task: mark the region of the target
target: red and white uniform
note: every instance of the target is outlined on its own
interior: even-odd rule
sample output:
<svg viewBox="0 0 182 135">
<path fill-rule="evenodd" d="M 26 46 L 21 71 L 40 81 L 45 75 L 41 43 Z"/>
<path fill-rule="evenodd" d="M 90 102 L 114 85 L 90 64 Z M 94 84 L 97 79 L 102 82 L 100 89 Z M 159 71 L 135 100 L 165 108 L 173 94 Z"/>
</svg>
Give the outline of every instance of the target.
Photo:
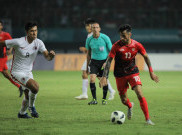
<svg viewBox="0 0 182 135">
<path fill-rule="evenodd" d="M 132 88 L 137 85 L 141 85 L 140 77 L 139 76 L 139 72 L 138 68 L 135 63 L 135 56 L 139 53 L 143 55 L 147 52 L 146 51 L 142 45 L 142 44 L 132 39 L 131 38 L 131 43 L 127 45 L 122 45 L 124 44 L 120 40 L 113 44 L 112 48 L 109 54 L 109 57 L 114 58 L 115 58 L 115 62 L 114 73 L 116 80 L 118 90 L 120 94 L 124 94 L 127 90 L 129 87 L 128 83 L 130 84 Z"/>
<path fill-rule="evenodd" d="M 6 63 L 7 61 L 6 47 L 0 47 L 0 72 L 4 71 L 2 70 L 7 70 L 8 68 Z M 0 34 L 0 41 L 9 40 L 7 39 L 12 39 L 12 38 L 9 33 L 2 31 Z"/>
<path fill-rule="evenodd" d="M 6 40 L 5 43 L 8 49 L 9 48 L 13 47 L 14 52 L 12 64 L 11 71 L 12 78 L 21 84 L 25 86 L 28 80 L 31 78 L 33 79 L 32 71 L 31 73 L 33 67 L 33 63 L 37 55 L 38 51 L 42 52 L 46 51 L 45 45 L 44 44 L 40 39 L 36 39 L 30 44 L 28 43 L 27 38 L 28 37 L 21 37 L 23 38 L 18 38 L 10 40 Z"/>
</svg>

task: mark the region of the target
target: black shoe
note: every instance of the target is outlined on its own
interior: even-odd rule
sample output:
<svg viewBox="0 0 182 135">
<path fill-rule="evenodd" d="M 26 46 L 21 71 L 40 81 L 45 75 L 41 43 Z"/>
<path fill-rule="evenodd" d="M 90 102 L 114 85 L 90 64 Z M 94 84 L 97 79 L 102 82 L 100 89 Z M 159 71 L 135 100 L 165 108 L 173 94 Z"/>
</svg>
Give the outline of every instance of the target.
<svg viewBox="0 0 182 135">
<path fill-rule="evenodd" d="M 29 116 L 28 113 L 22 114 L 18 113 L 18 118 L 24 118 L 26 119 L 33 118 Z"/>
<path fill-rule="evenodd" d="M 96 105 L 98 103 L 96 99 L 93 99 L 92 101 L 87 104 L 89 105 Z"/>
<path fill-rule="evenodd" d="M 107 100 L 106 99 L 102 99 L 102 105 L 106 105 L 107 104 Z"/>
<path fill-rule="evenodd" d="M 20 98 L 23 94 L 23 89 L 21 85 L 19 88 L 20 95 L 19 96 Z"/>
<path fill-rule="evenodd" d="M 32 117 L 37 118 L 39 117 L 39 115 L 36 110 L 35 107 L 30 107 L 28 108 L 30 112 Z"/>
</svg>

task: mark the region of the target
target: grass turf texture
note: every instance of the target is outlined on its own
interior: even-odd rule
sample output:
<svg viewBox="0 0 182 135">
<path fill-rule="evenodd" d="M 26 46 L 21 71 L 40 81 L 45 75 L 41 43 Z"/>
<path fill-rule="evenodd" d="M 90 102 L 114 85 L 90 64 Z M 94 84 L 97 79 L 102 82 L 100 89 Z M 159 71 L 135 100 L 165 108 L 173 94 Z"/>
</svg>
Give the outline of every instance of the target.
<svg viewBox="0 0 182 135">
<path fill-rule="evenodd" d="M 129 99 L 135 103 L 132 120 L 126 120 L 123 125 L 112 124 L 110 121 L 111 112 L 118 110 L 122 111 L 127 115 L 127 107 L 121 104 L 118 93 L 117 91 L 114 101 L 108 101 L 108 104 L 104 106 L 101 104 L 102 94 L 102 90 L 98 86 L 98 80 L 97 83 L 97 91 L 98 105 L 92 106 L 87 105 L 90 100 L 92 99 L 90 90 L 88 91 L 89 95 L 89 100 L 77 100 L 73 97 L 80 95 L 82 83 L 81 78 L 81 72 L 65 72 L 43 71 L 35 71 L 33 72 L 35 80 L 40 84 L 40 90 L 36 102 L 36 108 L 40 115 L 40 118 L 36 119 L 18 119 L 17 115 L 21 105 L 22 99 L 18 97 L 19 94 L 17 88 L 13 85 L 0 74 L 0 135 L 27 135 L 31 134 L 38 135 L 67 135 L 65 134 L 74 135 L 80 135 L 82 134 L 87 135 L 91 134 L 114 135 L 120 134 L 135 135 L 174 135 L 181 134 L 182 130 L 182 118 L 181 114 L 182 110 L 181 103 L 182 105 L 182 72 L 155 72 L 160 78 L 160 83 L 156 84 L 150 78 L 148 72 L 141 72 L 140 76 L 143 84 L 143 93 L 147 100 L 151 119 L 157 125 L 153 126 L 149 126 L 145 125 L 144 116 L 140 108 L 138 100 L 135 94 L 132 90 L 128 90 Z M 110 81 L 115 90 L 116 88 L 115 80 L 112 73 L 110 73 Z"/>
</svg>

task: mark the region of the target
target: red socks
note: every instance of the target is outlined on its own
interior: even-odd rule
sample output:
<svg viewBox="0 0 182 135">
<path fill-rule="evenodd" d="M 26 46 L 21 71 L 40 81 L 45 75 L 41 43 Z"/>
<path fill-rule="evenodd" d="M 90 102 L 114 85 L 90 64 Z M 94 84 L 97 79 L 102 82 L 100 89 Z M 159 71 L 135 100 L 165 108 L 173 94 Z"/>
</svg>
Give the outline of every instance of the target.
<svg viewBox="0 0 182 135">
<path fill-rule="evenodd" d="M 140 101 L 140 105 L 143 112 L 145 116 L 145 119 L 148 120 L 149 118 L 149 114 L 147 102 L 145 98 L 145 97 L 142 98 L 138 101 Z"/>
<path fill-rule="evenodd" d="M 127 106 L 129 107 L 127 108 L 131 108 L 132 106 L 131 101 L 130 103 L 129 99 L 127 99 L 126 103 L 123 103 Z"/>
</svg>

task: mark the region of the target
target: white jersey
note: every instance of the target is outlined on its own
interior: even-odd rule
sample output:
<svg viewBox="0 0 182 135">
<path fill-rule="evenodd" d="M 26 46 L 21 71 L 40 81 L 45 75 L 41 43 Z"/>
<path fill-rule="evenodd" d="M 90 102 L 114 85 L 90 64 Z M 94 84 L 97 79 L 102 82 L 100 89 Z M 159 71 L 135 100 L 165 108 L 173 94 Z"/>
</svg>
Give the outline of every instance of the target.
<svg viewBox="0 0 182 135">
<path fill-rule="evenodd" d="M 93 32 L 92 32 L 88 34 L 87 37 L 88 38 L 92 36 L 93 34 Z"/>
<path fill-rule="evenodd" d="M 44 44 L 40 39 L 36 39 L 30 44 L 28 43 L 27 38 L 28 37 L 20 37 L 22 38 L 18 38 L 10 40 L 5 40 L 5 45 L 6 43 L 7 48 L 9 48 L 13 47 L 14 52 L 12 64 L 11 68 L 11 72 L 31 72 L 33 67 L 33 63 L 37 55 L 38 51 L 42 52 L 46 51 L 45 45 Z"/>
</svg>

